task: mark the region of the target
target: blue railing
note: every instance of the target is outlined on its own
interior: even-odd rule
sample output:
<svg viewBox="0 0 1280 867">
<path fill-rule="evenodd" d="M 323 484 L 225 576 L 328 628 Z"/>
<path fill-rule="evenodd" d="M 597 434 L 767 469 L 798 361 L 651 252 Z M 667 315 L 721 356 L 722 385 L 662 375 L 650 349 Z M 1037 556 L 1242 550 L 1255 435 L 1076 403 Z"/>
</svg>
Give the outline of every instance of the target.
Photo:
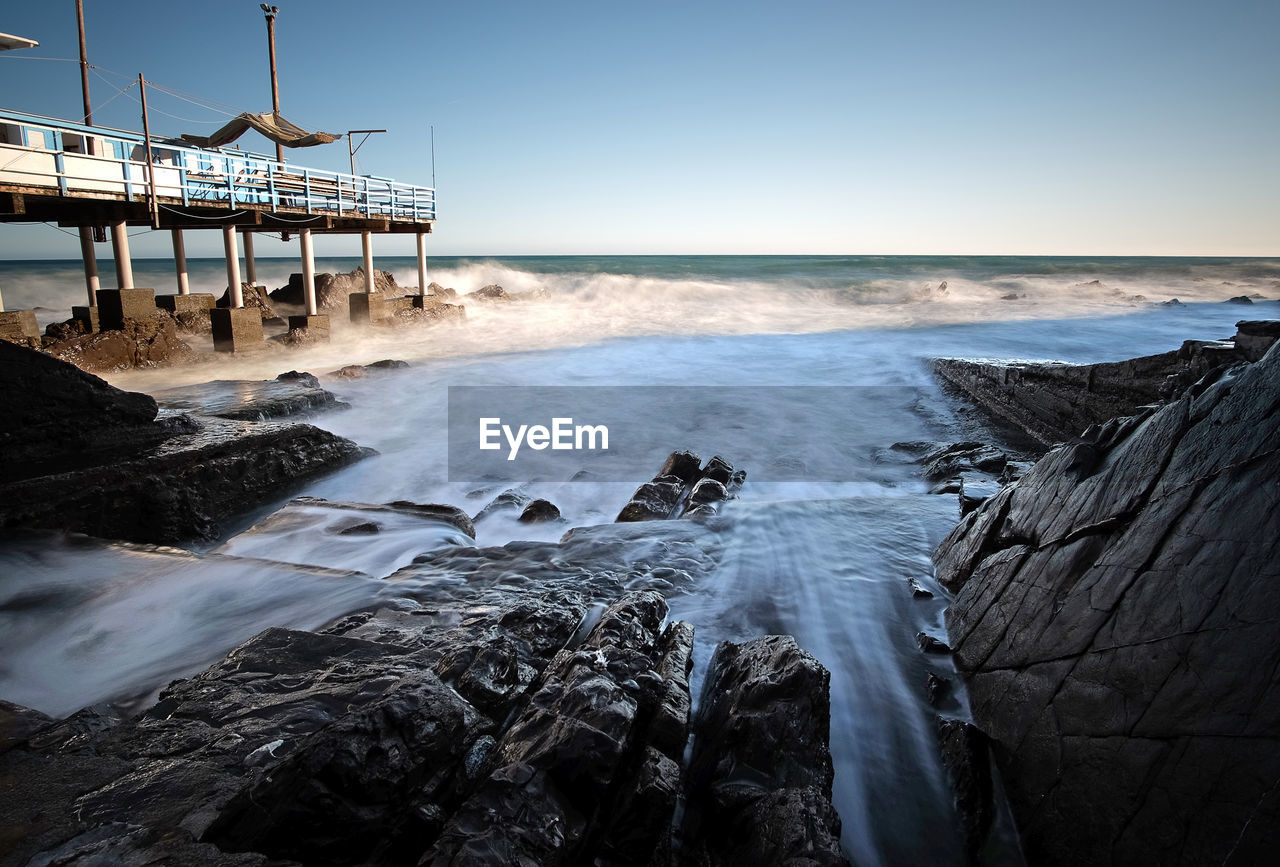
<svg viewBox="0 0 1280 867">
<path fill-rule="evenodd" d="M 157 200 L 169 206 L 213 205 L 233 209 L 245 207 L 301 213 L 353 217 L 386 218 L 393 221 L 426 222 L 436 219 L 435 189 L 364 175 L 354 175 L 281 163 L 269 157 L 235 150 L 196 148 L 176 141 L 151 138 L 152 164 L 147 164 L 144 138 L 137 133 L 79 124 L 0 109 L 0 186 L 51 188 L 62 196 L 102 198 L 119 196 L 131 201 L 146 201 L 153 175 Z"/>
</svg>

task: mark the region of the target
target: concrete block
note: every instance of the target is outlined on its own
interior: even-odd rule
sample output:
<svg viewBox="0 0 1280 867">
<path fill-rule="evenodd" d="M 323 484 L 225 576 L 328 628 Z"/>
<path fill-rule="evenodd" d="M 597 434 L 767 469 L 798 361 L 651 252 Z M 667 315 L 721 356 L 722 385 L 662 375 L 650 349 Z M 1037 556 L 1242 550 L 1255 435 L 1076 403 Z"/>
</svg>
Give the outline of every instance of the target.
<svg viewBox="0 0 1280 867">
<path fill-rule="evenodd" d="M 288 325 L 290 330 L 299 329 L 305 330 L 308 335 L 320 341 L 328 341 L 330 337 L 330 317 L 324 313 L 315 315 L 292 315 L 288 317 Z"/>
<path fill-rule="evenodd" d="M 241 352 L 264 348 L 261 312 L 256 308 L 216 308 L 209 309 L 215 350 L 222 352 Z"/>
<path fill-rule="evenodd" d="M 443 306 L 446 302 L 444 296 L 432 294 L 433 295 L 418 295 L 406 296 L 411 302 L 412 307 L 418 309 L 431 309 L 436 307 Z"/>
<path fill-rule="evenodd" d="M 23 341 L 31 339 L 39 340 L 41 335 L 39 327 L 33 310 L 17 310 L 13 311 L 0 311 L 0 339 L 11 341 Z"/>
<path fill-rule="evenodd" d="M 183 313 L 199 313 L 215 308 L 215 296 L 207 293 L 194 293 L 186 295 L 174 294 L 155 295 L 155 306 L 176 315 Z"/>
<path fill-rule="evenodd" d="M 378 323 L 386 319 L 388 314 L 386 302 L 381 294 L 368 294 L 361 292 L 356 292 L 349 296 L 350 321 L 356 323 Z"/>
<path fill-rule="evenodd" d="M 127 320 L 145 320 L 155 315 L 156 307 L 154 290 L 147 288 L 133 288 L 129 289 L 99 289 L 97 295 L 101 330 L 122 330 Z"/>
<path fill-rule="evenodd" d="M 99 310 L 97 306 L 72 306 L 72 318 L 84 323 L 89 333 L 98 333 L 100 330 L 100 321 Z"/>
</svg>

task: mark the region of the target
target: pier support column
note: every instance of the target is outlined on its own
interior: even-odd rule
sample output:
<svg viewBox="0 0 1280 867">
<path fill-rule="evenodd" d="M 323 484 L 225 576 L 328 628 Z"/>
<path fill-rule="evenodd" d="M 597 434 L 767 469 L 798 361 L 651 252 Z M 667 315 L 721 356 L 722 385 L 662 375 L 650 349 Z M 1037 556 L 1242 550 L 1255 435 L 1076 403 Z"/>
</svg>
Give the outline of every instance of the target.
<svg viewBox="0 0 1280 867">
<path fill-rule="evenodd" d="M 372 294 L 375 290 L 375 285 L 373 271 L 372 238 L 372 233 L 369 231 L 362 231 L 361 238 L 363 258 L 363 267 L 365 279 L 365 294 Z"/>
<path fill-rule="evenodd" d="M 97 307 L 97 293 L 100 288 L 100 283 L 96 259 L 96 253 L 93 240 L 93 228 L 82 225 L 79 229 L 82 257 L 84 268 L 89 307 Z"/>
<path fill-rule="evenodd" d="M 419 288 L 419 296 L 425 296 L 428 294 L 426 276 L 425 233 L 419 232 L 416 236 L 417 261 Z"/>
<path fill-rule="evenodd" d="M 246 272 L 246 279 L 250 286 L 257 286 L 256 265 L 254 251 L 253 233 L 246 231 L 243 235 L 245 264 Z"/>
<path fill-rule="evenodd" d="M 117 289 L 130 289 L 134 288 L 132 267 L 128 240 L 127 225 L 124 220 L 111 222 L 111 232 L 113 251 L 117 276 Z"/>
<path fill-rule="evenodd" d="M 304 228 L 300 232 L 300 239 L 303 273 L 303 286 L 307 315 L 312 316 L 317 315 L 317 310 L 315 290 L 315 272 L 314 255 L 311 229 Z"/>
<path fill-rule="evenodd" d="M 189 278 L 182 229 L 171 229 L 173 250 L 178 286 L 179 295 L 186 295 L 190 294 Z"/>
<path fill-rule="evenodd" d="M 307 311 L 305 315 L 288 317 L 290 332 L 301 330 L 305 332 L 308 338 L 320 341 L 328 341 L 330 334 L 330 317 L 326 314 L 318 314 L 316 301 L 314 254 L 311 229 L 302 229 L 299 234 L 301 248 L 303 272 L 303 291 Z"/>
<path fill-rule="evenodd" d="M 231 224 L 225 224 L 222 228 L 223 232 L 224 248 L 229 289 L 229 302 L 231 308 L 243 308 L 244 304 L 241 286 L 241 280 L 239 256 L 235 227 Z"/>
</svg>

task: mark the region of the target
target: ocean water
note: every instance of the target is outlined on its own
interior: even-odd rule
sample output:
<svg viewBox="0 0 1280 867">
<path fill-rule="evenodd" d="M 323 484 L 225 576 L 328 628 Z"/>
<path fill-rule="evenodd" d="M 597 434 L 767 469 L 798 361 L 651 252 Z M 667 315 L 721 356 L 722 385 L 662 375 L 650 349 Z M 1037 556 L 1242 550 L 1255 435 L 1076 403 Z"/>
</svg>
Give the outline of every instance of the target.
<svg viewBox="0 0 1280 867">
<path fill-rule="evenodd" d="M 932 581 L 929 553 L 959 517 L 955 497 L 931 495 L 911 464 L 888 447 L 897 441 L 965 439 L 974 433 L 972 414 L 935 386 L 927 361 L 942 356 L 1104 361 L 1174 349 L 1185 339 L 1227 337 L 1238 319 L 1280 317 L 1280 260 L 984 257 L 563 257 L 430 260 L 428 277 L 463 294 L 497 282 L 518 299 L 489 305 L 468 299 L 466 322 L 424 329 L 368 329 L 337 322 L 331 345 L 296 352 L 272 351 L 183 368 L 134 371 L 107 377 L 122 388 L 146 391 L 215 378 L 269 378 L 286 369 L 311 370 L 352 409 L 315 416 L 310 421 L 379 451 L 377 456 L 308 484 L 300 493 L 350 502 L 445 502 L 475 513 L 508 482 L 450 476 L 447 418 L 450 386 L 593 386 L 600 409 L 626 416 L 631 386 L 671 387 L 664 410 L 634 417 L 653 442 L 652 469 L 674 448 L 724 456 L 750 474 L 740 497 L 723 510 L 725 556 L 693 592 L 672 598 L 672 615 L 695 624 L 697 683 L 717 642 L 788 632 L 831 669 L 835 801 L 844 821 L 844 843 L 856 864 L 961 863 L 964 859 L 933 731 L 933 713 L 967 717 L 962 689 L 935 710 L 923 698 L 926 673 L 953 674 L 948 660 L 919 653 L 916 632 L 943 636 L 944 591 Z M 140 564 L 138 554 L 102 554 L 68 539 L 0 543 L 0 694 L 60 715 L 97 700 L 139 701 L 168 679 L 195 671 L 269 622 L 308 627 L 368 602 L 382 577 L 441 539 L 401 528 L 335 567 L 363 569 L 368 576 L 288 571 L 282 580 L 263 580 L 270 567 L 219 559 Z M 588 458 L 566 451 L 560 472 L 520 484 L 525 493 L 554 501 L 565 523 L 527 526 L 502 513 L 478 522 L 478 545 L 560 537 L 567 527 L 610 523 L 635 484 L 573 480 Z M 4 262 L 0 274 L 7 306 L 38 305 L 44 322 L 60 318 L 82 292 L 77 263 Z M 290 522 L 288 534 L 237 542 L 236 535 L 283 504 L 284 497 L 229 526 L 223 552 L 312 567 L 334 557 L 332 539 Z M 351 380 L 324 376 L 339 365 L 392 357 L 412 366 Z M 171 262 L 135 262 L 136 283 L 171 292 Z M 221 292 L 222 262 L 192 262 L 194 288 Z M 257 273 L 269 287 L 284 285 L 293 262 L 262 259 Z M 416 282 L 415 260 L 389 257 L 376 262 L 408 287 Z M 990 863 L 1018 863 L 1017 847 L 1006 833 L 987 854 Z M 911 577 L 935 591 L 934 600 L 913 600 L 905 587 Z M 326 260 L 320 270 L 350 271 L 356 260 Z"/>
</svg>

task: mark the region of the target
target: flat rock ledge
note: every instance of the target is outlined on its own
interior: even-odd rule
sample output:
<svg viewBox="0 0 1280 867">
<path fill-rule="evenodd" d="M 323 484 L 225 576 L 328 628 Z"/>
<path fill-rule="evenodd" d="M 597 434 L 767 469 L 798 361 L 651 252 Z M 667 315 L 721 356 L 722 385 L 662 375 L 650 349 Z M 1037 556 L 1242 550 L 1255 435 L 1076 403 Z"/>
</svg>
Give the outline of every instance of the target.
<svg viewBox="0 0 1280 867">
<path fill-rule="evenodd" d="M 1089 426 L 1136 413 L 1143 407 L 1171 400 L 1209 372 L 1247 361 L 1257 361 L 1280 336 L 1280 321 L 1238 321 L 1236 336 L 1226 340 L 1190 340 L 1174 351 L 1117 362 L 1081 365 L 1052 362 L 999 361 L 946 358 L 933 361 L 934 372 L 945 384 L 961 392 L 994 418 L 1012 425 L 1048 446 L 1072 439 Z"/>
<path fill-rule="evenodd" d="M 668 522 L 645 536 L 617 524 L 576 533 L 566 543 L 518 543 L 499 549 L 459 549 L 406 566 L 388 581 L 417 588 L 416 595 L 345 617 L 318 633 L 269 628 L 199 675 L 169 684 L 154 707 L 132 720 L 118 721 L 90 708 L 59 722 L 15 705 L 0 704 L 0 800 L 8 805 L 0 865 L 36 863 L 325 864 L 734 865 L 846 864 L 838 845 L 840 821 L 830 803 L 828 672 L 786 636 L 718 648 L 694 747 L 695 786 L 683 760 L 690 727 L 693 627 L 669 618 L 663 593 L 634 587 L 657 581 L 658 548 L 708 558 L 707 532 L 687 522 Z"/>
<path fill-rule="evenodd" d="M 1270 864 L 1280 840 L 1280 524 L 1280 351 L 1273 346 L 1257 362 L 1215 371 L 1165 406 L 1097 425 L 1056 450 L 965 518 L 935 551 L 936 576 L 957 595 L 946 616 L 956 664 L 967 680 L 974 722 L 987 733 L 1031 864 Z"/>
<path fill-rule="evenodd" d="M 16 345 L 0 342 L 0 395 L 9 411 L 0 418 L 0 440 L 5 462 L 0 467 L 0 528 L 34 528 L 73 531 L 109 539 L 162 544 L 211 540 L 219 536 L 219 523 L 257 504 L 280 496 L 302 480 L 358 460 L 369 453 L 354 443 L 310 425 L 237 420 L 235 383 L 223 383 L 206 397 L 220 415 L 162 413 L 151 396 L 121 391 L 65 362 Z M 332 404 L 332 395 L 303 382 L 261 383 L 255 399 L 240 406 L 252 418 Z"/>
</svg>

